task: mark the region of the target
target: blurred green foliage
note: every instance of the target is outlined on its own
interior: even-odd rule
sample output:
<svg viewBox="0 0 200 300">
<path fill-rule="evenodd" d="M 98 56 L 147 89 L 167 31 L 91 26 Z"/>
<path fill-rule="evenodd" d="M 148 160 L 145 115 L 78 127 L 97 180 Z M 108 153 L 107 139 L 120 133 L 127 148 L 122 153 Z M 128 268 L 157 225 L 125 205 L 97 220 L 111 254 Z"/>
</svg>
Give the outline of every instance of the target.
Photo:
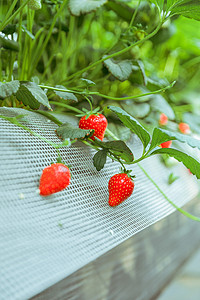
<svg viewBox="0 0 200 300">
<path fill-rule="evenodd" d="M 52 86 L 61 85 L 72 90 L 83 91 L 88 88 L 86 83 L 79 78 L 81 77 L 93 81 L 96 85 L 88 87 L 91 92 L 99 92 L 105 95 L 119 97 L 151 92 L 169 85 L 172 81 L 176 80 L 176 85 L 162 94 L 157 96 L 151 95 L 141 98 L 114 103 L 128 111 L 137 118 L 142 119 L 146 126 L 157 126 L 160 112 L 166 113 L 172 122 L 168 124 L 169 128 L 176 128 L 175 122 L 183 121 L 185 112 L 198 114 L 199 108 L 199 100 L 200 30 L 199 21 L 176 15 L 166 21 L 156 35 L 139 45 L 132 48 L 128 51 L 115 59 L 116 63 L 124 59 L 133 65 L 131 75 L 125 80 L 120 77 L 122 81 L 118 80 L 111 72 L 106 63 L 102 63 L 77 76 L 72 75 L 103 57 L 126 48 L 133 43 L 141 40 L 159 24 L 159 15 L 157 7 L 150 2 L 142 1 L 123 1 L 118 0 L 102 1 L 102 6 L 87 14 L 73 15 L 73 0 L 63 1 L 43 0 L 42 9 L 32 11 L 26 7 L 2 30 L 0 45 L 0 52 L 1 58 L 0 71 L 1 81 L 18 80 L 30 80 L 45 85 Z M 0 8 L 0 20 L 4 20 L 12 1 L 2 1 Z M 115 100 L 108 100 L 98 96 L 94 96 L 94 105 L 104 107 L 108 104 L 113 104 Z M 79 102 L 71 105 L 88 107 L 83 97 L 78 95 Z M 50 100 L 59 100 L 55 94 L 49 93 Z M 13 12 L 17 10 L 22 2 L 17 0 Z M 163 1 L 158 2 L 159 7 L 163 6 Z M 10 42 L 5 47 L 5 40 Z M 62 4 L 64 8 L 59 11 Z M 192 117 L 189 121 L 192 125 Z M 8 100 L 7 104 L 12 105 Z"/>
</svg>

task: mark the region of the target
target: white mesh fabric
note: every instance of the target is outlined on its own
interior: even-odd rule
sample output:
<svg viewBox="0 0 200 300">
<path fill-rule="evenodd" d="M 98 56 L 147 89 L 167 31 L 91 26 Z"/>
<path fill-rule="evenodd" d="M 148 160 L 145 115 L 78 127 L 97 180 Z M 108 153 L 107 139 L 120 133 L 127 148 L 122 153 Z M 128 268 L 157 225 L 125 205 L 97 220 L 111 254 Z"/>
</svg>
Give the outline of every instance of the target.
<svg viewBox="0 0 200 300">
<path fill-rule="evenodd" d="M 107 186 L 110 177 L 119 171 L 119 165 L 109 159 L 103 171 L 97 172 L 92 163 L 92 157 L 95 152 L 81 143 L 77 143 L 73 146 L 61 150 L 62 157 L 71 167 L 72 178 L 70 186 L 66 190 L 47 197 L 41 197 L 38 193 L 38 186 L 41 173 L 43 168 L 56 160 L 57 154 L 55 149 L 31 134 L 5 120 L 0 119 L 0 140 L 1 144 L 0 165 L 0 292 L 2 299 L 26 299 L 33 296 L 66 277 L 142 230 L 173 212 L 174 208 L 168 203 L 145 176 L 138 166 L 134 165 L 133 169 L 136 176 L 134 194 L 117 208 L 111 208 L 108 204 L 108 191 Z M 198 191 L 196 182 L 186 169 L 180 165 L 176 169 L 176 173 L 181 177 L 169 187 L 167 181 L 170 170 L 166 169 L 160 162 L 158 158 L 154 157 L 143 162 L 143 166 L 166 193 L 177 205 L 182 206 L 197 195 Z M 61 143 L 55 133 L 57 125 L 38 114 L 20 109 L 0 108 L 0 114 L 11 117 L 20 114 L 26 114 L 26 126 L 45 137 L 51 142 Z M 134 138 L 131 146 L 135 155 L 141 150 L 138 141 Z"/>
</svg>

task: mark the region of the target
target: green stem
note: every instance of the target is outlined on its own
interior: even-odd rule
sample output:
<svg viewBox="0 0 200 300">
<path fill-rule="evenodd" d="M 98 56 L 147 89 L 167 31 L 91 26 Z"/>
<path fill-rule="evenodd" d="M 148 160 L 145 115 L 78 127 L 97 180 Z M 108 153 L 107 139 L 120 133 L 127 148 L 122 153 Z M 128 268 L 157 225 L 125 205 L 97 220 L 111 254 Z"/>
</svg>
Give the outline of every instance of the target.
<svg viewBox="0 0 200 300">
<path fill-rule="evenodd" d="M 12 80 L 13 70 L 14 63 L 15 57 L 15 52 L 14 54 L 11 50 L 10 52 L 10 56 L 9 65 L 9 72 L 8 81 L 11 81 Z"/>
<path fill-rule="evenodd" d="M 175 81 L 169 85 L 163 88 L 156 91 L 150 92 L 143 94 L 131 96 L 119 98 L 118 97 L 114 97 L 105 95 L 98 92 L 88 92 L 89 95 L 97 95 L 102 97 L 108 99 L 119 101 L 127 100 L 132 99 L 143 97 L 149 95 L 160 93 L 172 87 L 175 83 Z M 66 89 L 62 89 L 48 86 L 40 85 L 38 86 L 42 88 L 48 88 L 46 89 L 52 90 L 64 92 L 68 92 L 78 94 L 84 95 L 86 93 L 84 92 L 77 91 Z"/>
<path fill-rule="evenodd" d="M 158 32 L 162 25 L 162 23 L 160 23 L 155 29 L 154 31 L 153 31 L 141 40 L 138 41 L 134 43 L 126 48 L 123 49 L 119 51 L 109 55 L 95 62 L 73 74 L 66 78 L 63 82 L 65 82 L 77 76 L 83 74 L 81 73 L 85 72 L 101 63 L 108 59 L 121 55 L 125 53 L 131 49 L 131 48 L 140 44 L 144 42 L 152 37 Z"/>
<path fill-rule="evenodd" d="M 51 36 L 55 25 L 57 20 L 62 12 L 63 9 L 68 1 L 69 0 L 64 0 L 61 5 L 54 17 L 51 24 L 50 28 L 49 28 L 47 36 L 40 50 L 39 54 L 36 58 L 33 64 L 29 75 L 31 76 L 33 72 L 37 66 L 38 63 L 43 53 L 43 52 L 45 49 Z"/>
<path fill-rule="evenodd" d="M 57 91 L 66 92 L 80 94 L 84 94 L 84 92 L 81 92 L 68 89 L 63 89 L 49 86 L 41 85 L 37 85 L 40 87 L 45 89 Z"/>
<path fill-rule="evenodd" d="M 50 101 L 50 105 L 51 104 L 63 107 L 73 111 L 79 114 L 83 112 L 82 111 L 74 107 L 60 102 Z"/>
<path fill-rule="evenodd" d="M 114 156 L 115 160 L 119 162 L 122 166 L 124 172 L 126 173 L 127 170 L 126 169 L 123 163 L 120 159 L 121 158 L 119 158 L 114 154 L 112 152 L 108 151 L 110 155 L 108 156 L 111 157 L 112 160 Z"/>
<path fill-rule="evenodd" d="M 20 13 L 19 18 L 18 33 L 18 42 L 20 46 L 20 48 L 18 54 L 18 75 L 20 78 L 21 68 L 21 64 L 22 48 L 22 42 L 21 44 L 22 36 L 22 24 L 23 10 L 21 10 Z M 20 3 L 21 5 L 21 0 Z"/>
<path fill-rule="evenodd" d="M 138 4 L 133 14 L 132 18 L 128 27 L 128 30 L 127 31 L 131 28 L 135 19 L 136 15 L 138 11 L 138 10 L 141 0 L 139 0 L 138 3 Z"/>
<path fill-rule="evenodd" d="M 11 17 L 6 20 L 6 17 L 4 20 L 1 24 L 0 28 L 0 32 L 14 19 L 27 4 L 30 0 L 26 0 L 18 9 Z"/>
<path fill-rule="evenodd" d="M 106 132 L 105 133 L 109 135 L 115 140 L 119 140 L 117 136 L 114 135 L 112 131 L 111 131 L 107 128 L 106 127 Z"/>
<path fill-rule="evenodd" d="M 57 148 L 57 144 L 51 142 L 44 137 L 38 134 L 27 127 L 20 123 L 19 123 L 17 119 L 24 117 L 24 115 L 19 115 L 16 117 L 9 117 L 1 116 L 0 114 L 0 118 L 4 119 L 19 127 L 20 127 L 27 131 L 32 135 L 37 137 L 50 145 L 55 148 Z"/>
<path fill-rule="evenodd" d="M 26 73 L 27 71 L 27 77 L 28 75 L 28 71 L 31 64 L 32 58 L 32 49 L 33 41 L 31 37 L 30 36 L 28 40 L 28 44 L 29 52 L 27 58 L 27 68 Z M 28 9 L 29 18 L 28 27 L 29 32 L 32 34 L 32 31 L 34 23 L 34 19 L 35 11 L 30 9 Z"/>
<path fill-rule="evenodd" d="M 162 92 L 170 88 L 172 88 L 175 83 L 175 81 L 173 82 L 169 85 L 161 89 L 155 91 L 142 94 L 131 96 L 123 97 L 121 98 L 109 96 L 102 94 L 101 94 L 97 92 L 89 92 L 90 95 L 97 95 L 103 98 L 109 99 L 113 100 L 118 101 L 128 100 L 142 97 L 154 94 L 157 94 Z"/>
<path fill-rule="evenodd" d="M 11 5 L 7 13 L 3 22 L 7 20 L 10 16 L 12 14 L 13 8 L 14 10 L 16 3 L 17 5 L 18 0 L 14 0 Z"/>
<path fill-rule="evenodd" d="M 146 176 L 152 183 L 156 188 L 169 203 L 181 213 L 187 217 L 195 221 L 196 221 L 200 222 L 200 218 L 197 217 L 193 215 L 178 207 L 175 203 L 170 200 L 167 196 L 160 188 L 156 183 L 146 171 L 138 162 L 139 169 L 140 168 Z"/>
<path fill-rule="evenodd" d="M 84 140 L 80 139 L 81 142 L 86 145 L 98 151 L 99 149 L 99 147 L 91 144 L 88 142 Z"/>
<path fill-rule="evenodd" d="M 92 104 L 88 97 L 84 96 L 85 98 L 88 102 L 90 106 L 90 111 L 92 114 L 93 109 Z"/>
</svg>

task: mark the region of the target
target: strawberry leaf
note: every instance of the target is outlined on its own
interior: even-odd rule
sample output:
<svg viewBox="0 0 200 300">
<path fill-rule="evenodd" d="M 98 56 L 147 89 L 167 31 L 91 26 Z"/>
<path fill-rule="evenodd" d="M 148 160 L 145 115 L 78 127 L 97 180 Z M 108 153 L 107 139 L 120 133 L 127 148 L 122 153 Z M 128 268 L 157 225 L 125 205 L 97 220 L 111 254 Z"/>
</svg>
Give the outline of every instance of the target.
<svg viewBox="0 0 200 300">
<path fill-rule="evenodd" d="M 95 140 L 95 141 L 98 145 L 99 146 L 103 148 L 103 149 L 107 149 L 111 152 L 112 152 L 119 157 L 127 162 L 132 162 L 134 158 L 133 154 L 129 147 L 122 141 L 121 140 L 108 142 L 103 142 Z"/>
<path fill-rule="evenodd" d="M 63 91 L 65 92 L 54 90 L 55 94 L 61 98 L 65 100 L 72 100 L 77 102 L 78 101 L 77 97 L 72 93 L 68 92 Z M 56 85 L 55 87 L 59 89 L 67 90 L 66 89 L 64 86 L 60 85 Z"/>
<path fill-rule="evenodd" d="M 167 154 L 172 157 L 173 157 L 184 164 L 190 170 L 192 174 L 196 175 L 197 179 L 200 179 L 200 164 L 197 160 L 190 156 L 178 150 L 170 148 L 161 148 L 163 149 L 158 149 L 152 152 L 151 155 L 160 154 Z"/>
<path fill-rule="evenodd" d="M 109 106 L 108 108 L 115 113 L 126 127 L 127 127 L 134 133 L 138 136 L 144 146 L 144 148 L 146 148 L 150 140 L 150 135 L 139 122 L 125 111 L 119 107 L 113 106 Z"/>
<path fill-rule="evenodd" d="M 90 80 L 85 78 L 81 78 L 80 80 L 85 83 L 86 86 L 92 86 L 96 85 L 96 83 Z"/>
<path fill-rule="evenodd" d="M 0 81 L 0 99 L 4 99 L 11 96 L 13 94 L 17 92 L 20 86 L 20 82 L 17 80 L 16 80 L 9 82 L 5 83 L 1 83 Z"/>
<path fill-rule="evenodd" d="M 156 5 L 160 12 L 163 10 L 164 2 L 164 0 L 149 0 Z"/>
<path fill-rule="evenodd" d="M 93 159 L 93 163 L 95 167 L 98 170 L 96 171 L 100 171 L 104 166 L 106 162 L 107 156 L 107 150 L 103 149 L 104 150 L 100 150 L 94 155 Z"/>
<path fill-rule="evenodd" d="M 151 145 L 149 151 L 153 149 L 157 146 L 164 142 L 171 140 L 177 140 L 181 142 L 186 143 L 190 146 L 194 148 L 197 147 L 199 150 L 200 148 L 200 141 L 190 136 L 183 134 L 175 132 L 170 132 L 170 131 L 158 128 L 155 128 L 153 133 Z"/>
<path fill-rule="evenodd" d="M 196 0 L 170 0 L 168 1 L 167 2 L 167 7 L 169 12 L 170 10 L 170 16 L 177 15 L 175 14 L 181 15 L 185 17 L 190 18 L 197 20 L 200 20 L 200 1 Z"/>
<path fill-rule="evenodd" d="M 68 138 L 71 139 L 83 138 L 87 136 L 87 137 L 91 136 L 94 132 L 94 130 L 86 130 L 78 128 L 77 128 L 73 126 L 69 123 L 65 123 L 58 128 L 57 127 L 56 133 L 60 139 L 64 140 Z"/>
<path fill-rule="evenodd" d="M 40 107 L 40 103 L 41 104 L 51 109 L 48 99 L 45 93 L 38 85 L 33 82 L 24 81 L 20 81 L 20 87 L 17 92 L 16 95 L 16 96 L 18 100 L 23 102 L 25 106 L 31 106 L 29 107 L 33 109 L 37 109 Z"/>
<path fill-rule="evenodd" d="M 112 75 L 121 81 L 128 79 L 128 78 L 132 72 L 132 64 L 131 62 L 127 60 L 121 61 L 118 62 L 113 59 L 108 59 L 104 61 L 104 64 L 108 69 Z M 102 57 L 105 58 L 106 56 Z"/>
<path fill-rule="evenodd" d="M 123 1 L 118 2 L 120 1 L 109 0 L 105 5 L 107 9 L 112 10 L 116 13 L 118 17 L 123 19 L 129 23 L 130 23 L 132 17 L 134 13 L 134 9 L 131 7 L 125 4 L 125 1 L 121 2 Z"/>
</svg>

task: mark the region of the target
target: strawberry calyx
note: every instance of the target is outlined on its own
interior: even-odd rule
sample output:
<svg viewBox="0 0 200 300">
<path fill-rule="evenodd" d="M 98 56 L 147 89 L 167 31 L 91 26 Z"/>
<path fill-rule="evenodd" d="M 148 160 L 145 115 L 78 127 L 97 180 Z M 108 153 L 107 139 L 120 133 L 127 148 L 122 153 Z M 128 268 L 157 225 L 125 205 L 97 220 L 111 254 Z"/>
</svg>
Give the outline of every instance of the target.
<svg viewBox="0 0 200 300">
<path fill-rule="evenodd" d="M 121 172 L 118 174 L 123 174 L 121 173 L 127 174 L 128 177 L 132 179 L 136 178 L 136 175 L 131 175 L 132 170 L 128 170 L 124 168 L 126 167 L 122 168 L 121 167 Z"/>
<path fill-rule="evenodd" d="M 53 165 L 58 163 L 59 164 L 60 163 L 64 165 L 70 169 L 72 166 L 67 164 L 67 163 L 63 161 L 60 155 L 59 154 L 56 160 L 56 162 L 51 162 L 50 165 Z"/>
<path fill-rule="evenodd" d="M 95 108 L 97 109 L 92 110 L 88 110 L 84 108 L 82 109 L 82 113 L 81 113 L 75 116 L 79 117 L 83 117 L 85 116 L 86 121 L 91 115 L 95 115 L 97 116 L 102 113 L 102 110 L 100 110 L 100 107 Z"/>
</svg>

